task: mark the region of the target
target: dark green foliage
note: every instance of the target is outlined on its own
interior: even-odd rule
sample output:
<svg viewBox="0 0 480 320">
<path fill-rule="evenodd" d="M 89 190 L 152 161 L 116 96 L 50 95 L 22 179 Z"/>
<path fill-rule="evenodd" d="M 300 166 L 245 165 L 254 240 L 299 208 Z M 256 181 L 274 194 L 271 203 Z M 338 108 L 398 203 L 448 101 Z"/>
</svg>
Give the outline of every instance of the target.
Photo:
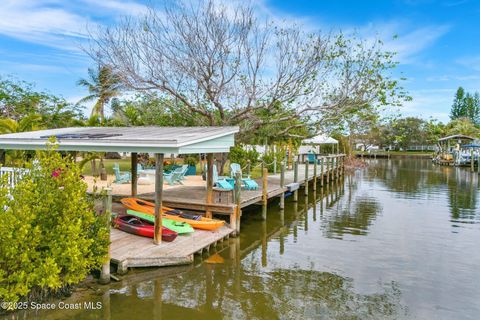
<svg viewBox="0 0 480 320">
<path fill-rule="evenodd" d="M 80 177 L 80 170 L 70 158 L 62 158 L 60 154 L 52 150 L 44 152 L 39 152 L 38 163 L 34 165 L 29 165 L 30 172 L 9 192 L 5 184 L 0 187 L 0 207 L 5 208 L 0 213 L 0 295 L 0 301 L 16 301 L 29 298 L 32 292 L 51 292 L 81 282 L 91 270 L 99 267 L 106 257 L 109 240 L 109 233 L 105 217 L 96 216 L 92 202 L 87 197 L 87 187 Z"/>
<path fill-rule="evenodd" d="M 262 159 L 266 168 L 267 168 L 269 172 L 273 172 L 274 170 L 274 166 L 275 166 L 274 162 L 276 162 L 276 167 L 279 172 L 281 162 L 285 160 L 286 154 L 286 149 L 277 147 L 275 151 L 273 148 L 267 150 L 263 156 L 262 155 Z"/>
<path fill-rule="evenodd" d="M 473 94 L 467 92 L 461 87 L 459 87 L 456 92 L 450 115 L 451 120 L 454 120 L 462 118 L 468 118 L 471 122 L 477 126 L 480 126 L 480 96 L 478 92 L 476 92 L 472 95 Z"/>
<path fill-rule="evenodd" d="M 252 168 L 258 163 L 259 159 L 259 153 L 255 150 L 253 149 L 249 150 L 245 149 L 242 145 L 236 145 L 230 149 L 229 158 L 230 162 L 233 163 L 238 163 L 243 168 L 245 168 L 247 164 L 247 161 L 250 160 L 251 169 Z"/>
<path fill-rule="evenodd" d="M 0 118 L 7 118 L 18 121 L 27 116 L 34 114 L 41 116 L 40 126 L 50 128 L 64 127 L 71 125 L 78 125 L 78 122 L 81 118 L 81 109 L 69 103 L 64 99 L 44 92 L 39 92 L 35 90 L 32 84 L 25 82 L 8 79 L 0 79 Z"/>
</svg>

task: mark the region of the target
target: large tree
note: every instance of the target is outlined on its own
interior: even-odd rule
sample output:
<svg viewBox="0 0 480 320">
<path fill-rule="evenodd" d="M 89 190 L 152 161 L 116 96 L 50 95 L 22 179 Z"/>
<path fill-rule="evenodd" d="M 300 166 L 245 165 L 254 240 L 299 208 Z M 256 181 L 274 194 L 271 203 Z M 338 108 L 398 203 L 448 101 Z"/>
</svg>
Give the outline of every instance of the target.
<svg viewBox="0 0 480 320">
<path fill-rule="evenodd" d="M 478 126 L 480 125 L 480 95 L 477 91 L 473 94 L 467 92 L 461 87 L 459 87 L 455 95 L 454 100 L 452 107 L 450 116 L 451 120 L 454 120 L 462 118 L 468 118 L 474 124 Z"/>
<path fill-rule="evenodd" d="M 100 64 L 96 69 L 90 68 L 88 70 L 88 79 L 80 79 L 77 84 L 88 89 L 89 94 L 85 97 L 81 99 L 78 103 L 82 103 L 90 101 L 96 100 L 91 112 L 91 118 L 99 119 L 102 124 L 105 120 L 105 105 L 113 98 L 119 95 L 122 86 L 119 78 L 110 66 Z"/>
<path fill-rule="evenodd" d="M 33 84 L 9 78 L 0 79 L 0 118 L 9 119 L 16 123 L 33 114 L 42 118 L 37 121 L 42 127 L 55 128 L 59 126 L 66 126 L 76 124 L 81 117 L 81 109 L 69 103 L 65 99 L 43 92 L 37 91 Z"/>
<path fill-rule="evenodd" d="M 307 120 L 318 129 L 325 120 L 339 119 L 344 112 L 349 112 L 369 106 L 400 104 L 405 97 L 405 92 L 388 72 L 397 65 L 393 60 L 393 53 L 384 50 L 380 41 L 365 41 L 339 34 L 306 33 L 296 26 L 284 27 L 271 21 L 260 21 L 256 18 L 252 8 L 242 5 L 226 8 L 215 1 L 199 2 L 191 5 L 176 4 L 161 11 L 152 8 L 145 16 L 125 18 L 118 26 L 101 29 L 92 34 L 92 45 L 88 51 L 99 64 L 110 66 L 128 88 L 141 91 L 154 90 L 169 98 L 190 113 L 205 120 L 208 125 L 241 125 L 241 133 L 251 132 L 274 123 L 285 123 L 281 127 L 283 131 L 296 137 L 300 119 Z M 280 104 L 284 110 L 284 117 L 261 117 L 266 113 L 274 111 Z"/>
</svg>

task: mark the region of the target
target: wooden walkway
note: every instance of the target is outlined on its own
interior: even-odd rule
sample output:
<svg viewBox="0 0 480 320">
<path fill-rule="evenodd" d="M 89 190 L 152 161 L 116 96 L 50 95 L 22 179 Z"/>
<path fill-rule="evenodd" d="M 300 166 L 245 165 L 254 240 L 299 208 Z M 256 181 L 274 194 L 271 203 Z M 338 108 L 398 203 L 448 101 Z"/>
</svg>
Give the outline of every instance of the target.
<svg viewBox="0 0 480 320">
<path fill-rule="evenodd" d="M 181 265 L 192 263 L 194 254 L 207 250 L 233 235 L 238 235 L 240 228 L 240 218 L 241 212 L 233 202 L 233 191 L 216 191 L 216 203 L 206 204 L 206 188 L 202 186 L 177 186 L 179 187 L 163 190 L 163 204 L 170 207 L 204 212 L 208 210 L 218 214 L 230 215 L 230 225 L 222 227 L 216 231 L 209 231 L 195 230 L 194 234 L 178 236 L 173 242 L 163 242 L 159 245 L 154 245 L 152 239 L 133 235 L 115 229 L 111 230 L 110 258 L 113 263 L 118 264 L 117 272 L 122 274 L 130 267 L 143 267 Z M 267 191 L 266 196 L 267 200 L 282 195 L 288 191 L 288 185 L 294 182 L 294 170 L 284 172 L 284 187 L 280 186 L 281 174 L 268 175 L 267 182 Z M 262 202 L 264 194 L 261 179 L 256 179 L 260 190 L 242 190 L 240 198 L 240 208 L 244 208 L 253 204 L 262 203 L 266 211 L 266 202 Z M 317 170 L 317 183 L 324 184 L 339 178 L 343 172 L 342 168 L 324 168 L 323 173 L 319 164 Z M 314 166 L 310 164 L 307 172 L 304 164 L 298 164 L 297 181 L 299 186 L 305 187 L 307 183 L 315 179 L 314 174 Z M 113 204 L 113 212 L 121 213 L 125 210 L 120 204 Z M 154 201 L 154 194 L 139 194 L 139 198 Z"/>
<path fill-rule="evenodd" d="M 175 208 L 200 211 L 204 212 L 208 210 L 218 214 L 224 214 L 228 215 L 232 214 L 235 208 L 233 201 L 232 191 L 226 192 L 222 192 L 216 189 L 216 203 L 206 204 L 206 187 L 200 186 L 177 186 L 179 187 L 163 190 L 163 205 Z M 241 195 L 241 208 L 243 208 L 261 202 L 263 194 L 262 183 L 261 179 L 256 179 L 259 186 L 259 190 L 242 190 Z M 277 197 L 287 191 L 287 187 L 280 188 L 280 173 L 268 176 L 267 192 L 267 199 Z M 309 165 L 308 178 L 305 180 L 305 164 L 298 164 L 298 177 L 297 182 L 300 186 L 304 186 L 306 180 L 310 182 L 314 179 L 314 170 L 313 165 Z M 323 173 L 319 165 L 317 168 L 317 176 L 318 182 L 329 173 L 331 175 L 336 168 L 328 170 L 324 167 Z M 285 172 L 285 186 L 294 182 L 294 170 L 289 170 Z M 154 193 L 148 193 L 146 194 L 139 194 L 138 197 L 147 200 L 154 201 Z"/>
<path fill-rule="evenodd" d="M 151 239 L 134 235 L 112 228 L 110 235 L 111 242 L 110 249 L 110 253 L 111 261 L 118 266 L 117 270 L 119 274 L 125 273 L 128 267 L 153 267 L 177 265 L 189 264 L 193 262 L 194 254 L 209 250 L 211 246 L 216 246 L 217 243 L 229 238 L 230 234 L 235 231 L 228 227 L 224 226 L 215 231 L 210 231 L 196 230 L 192 234 L 186 235 L 180 235 L 172 242 L 163 242 L 159 245 L 155 245 Z"/>
</svg>

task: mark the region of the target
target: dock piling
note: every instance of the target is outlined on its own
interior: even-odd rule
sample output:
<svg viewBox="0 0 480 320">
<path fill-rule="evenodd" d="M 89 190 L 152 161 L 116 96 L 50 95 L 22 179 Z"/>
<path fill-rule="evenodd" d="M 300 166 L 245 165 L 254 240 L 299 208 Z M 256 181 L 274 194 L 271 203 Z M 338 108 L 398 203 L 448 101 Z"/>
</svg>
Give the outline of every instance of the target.
<svg viewBox="0 0 480 320">
<path fill-rule="evenodd" d="M 241 208 L 241 173 L 237 172 L 235 176 L 235 185 L 234 190 L 235 202 L 236 206 L 234 210 L 235 213 L 231 219 L 231 225 L 233 221 L 235 225 L 232 225 L 232 228 L 236 230 L 235 231 L 236 236 L 238 236 L 240 232 L 240 228 Z"/>
<path fill-rule="evenodd" d="M 156 165 L 155 170 L 156 170 L 155 175 L 155 205 L 154 212 L 155 216 L 154 223 L 154 244 L 160 244 L 162 240 L 162 208 L 163 186 L 163 170 L 164 154 L 160 154 L 156 153 L 155 156 Z"/>
<path fill-rule="evenodd" d="M 474 172 L 474 154 L 473 147 L 470 152 L 470 160 L 471 172 Z"/>
<path fill-rule="evenodd" d="M 305 184 L 304 195 L 307 196 L 308 196 L 308 179 L 309 161 L 307 161 L 309 160 L 305 161 Z"/>
<path fill-rule="evenodd" d="M 266 220 L 267 215 L 268 195 L 268 170 L 267 168 L 263 168 L 262 185 L 262 219 L 265 220 Z"/>
<path fill-rule="evenodd" d="M 105 188 L 105 194 L 103 200 L 103 207 L 104 211 L 103 213 L 106 217 L 106 221 L 107 227 L 110 233 L 111 225 L 112 200 L 112 188 Z M 110 248 L 108 248 L 107 254 L 103 263 L 100 275 L 99 282 L 101 284 L 108 284 L 110 281 L 110 253 L 109 255 Z"/>
<path fill-rule="evenodd" d="M 136 197 L 137 193 L 138 174 L 137 170 L 138 154 L 136 153 L 131 153 L 131 193 L 132 197 Z"/>
<path fill-rule="evenodd" d="M 285 161 L 282 161 L 281 164 L 280 181 L 280 188 L 284 189 L 285 179 Z M 280 195 L 280 208 L 283 209 L 284 209 L 284 204 L 285 200 L 284 193 L 283 191 Z"/>
<path fill-rule="evenodd" d="M 314 163 L 313 180 L 313 185 L 312 187 L 314 192 L 316 191 L 317 185 L 317 161 L 318 163 L 316 156 L 315 159 Z"/>
<path fill-rule="evenodd" d="M 293 165 L 294 171 L 294 183 L 297 183 L 298 181 L 298 161 L 294 161 Z M 293 196 L 293 201 L 296 202 L 298 201 L 298 190 L 295 190 Z"/>
<path fill-rule="evenodd" d="M 323 189 L 324 181 L 324 157 L 322 157 L 321 160 L 321 178 L 320 180 L 321 186 Z"/>
<path fill-rule="evenodd" d="M 213 203 L 213 154 L 208 152 L 207 157 L 207 171 L 206 175 L 207 185 L 207 197 L 206 201 L 208 205 L 209 204 Z M 209 208 L 206 212 L 206 217 L 208 218 L 212 218 L 212 213 Z"/>
</svg>

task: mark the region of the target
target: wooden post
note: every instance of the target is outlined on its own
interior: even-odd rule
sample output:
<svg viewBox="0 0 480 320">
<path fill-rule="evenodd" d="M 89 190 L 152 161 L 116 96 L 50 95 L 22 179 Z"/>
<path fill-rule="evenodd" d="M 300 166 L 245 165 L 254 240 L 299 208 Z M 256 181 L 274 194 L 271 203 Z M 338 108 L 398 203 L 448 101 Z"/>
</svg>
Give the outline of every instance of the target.
<svg viewBox="0 0 480 320">
<path fill-rule="evenodd" d="M 322 188 L 324 184 L 324 157 L 322 157 L 321 160 L 321 173 L 320 178 L 321 176 L 321 180 L 320 183 Z"/>
<path fill-rule="evenodd" d="M 199 155 L 199 159 L 200 169 L 199 171 L 201 175 L 202 175 L 204 171 L 202 157 L 201 153 L 197 154 Z"/>
<path fill-rule="evenodd" d="M 262 185 L 262 219 L 265 220 L 266 220 L 267 215 L 267 211 L 268 197 L 267 199 L 268 193 L 268 170 L 267 168 L 263 168 Z"/>
<path fill-rule="evenodd" d="M 280 186 L 283 190 L 284 187 L 285 181 L 285 161 L 282 161 L 281 165 L 280 180 Z M 284 207 L 285 195 L 283 191 L 280 195 L 280 209 L 284 209 Z"/>
<path fill-rule="evenodd" d="M 235 234 L 238 236 L 240 232 L 241 209 L 241 182 L 242 184 L 241 177 L 242 179 L 241 174 L 242 173 L 238 172 L 235 175 L 235 179 L 234 192 L 235 202 L 236 206 L 234 210 L 235 210 L 234 224 Z"/>
<path fill-rule="evenodd" d="M 207 181 L 207 200 L 206 198 L 207 205 L 213 203 L 213 162 L 214 162 L 212 153 L 208 153 L 207 156 L 207 171 L 206 175 Z M 210 209 L 211 208 L 207 208 L 206 215 L 207 218 L 212 218 L 212 213 Z"/>
<path fill-rule="evenodd" d="M 471 172 L 474 172 L 474 152 L 472 147 L 470 154 L 471 158 L 470 160 L 471 168 Z"/>
<path fill-rule="evenodd" d="M 305 183 L 304 196 L 308 196 L 308 175 L 309 171 L 308 173 L 309 167 L 309 161 L 307 161 L 309 160 L 305 161 Z"/>
<path fill-rule="evenodd" d="M 297 183 L 298 181 L 298 161 L 294 161 L 293 165 L 294 171 L 294 182 Z M 295 190 L 293 196 L 293 201 L 296 202 L 298 201 L 298 190 Z"/>
<path fill-rule="evenodd" d="M 137 170 L 138 154 L 136 153 L 131 153 L 131 193 L 132 197 L 135 197 L 137 194 L 137 188 L 138 174 Z"/>
<path fill-rule="evenodd" d="M 327 155 L 326 160 L 326 181 L 328 185 L 330 178 L 330 159 Z"/>
<path fill-rule="evenodd" d="M 340 175 L 340 156 L 337 155 L 336 158 L 336 178 L 339 179 Z"/>
<path fill-rule="evenodd" d="M 251 173 L 251 162 L 248 158 L 247 162 L 246 171 L 247 176 L 249 177 Z"/>
<path fill-rule="evenodd" d="M 106 192 L 103 199 L 103 208 L 104 212 L 103 213 L 106 217 L 106 223 L 110 235 L 111 225 L 112 199 L 112 188 L 105 188 L 104 191 Z M 106 254 L 105 260 L 102 265 L 99 281 L 100 284 L 108 284 L 110 281 L 110 255 L 109 253 L 110 249 L 110 245 L 108 245 L 107 256 Z"/>
<path fill-rule="evenodd" d="M 316 155 L 315 158 L 314 166 L 313 181 L 313 191 L 315 192 L 317 188 L 317 163 L 318 161 Z"/>
<path fill-rule="evenodd" d="M 154 212 L 155 216 L 154 225 L 154 244 L 161 244 L 162 238 L 162 215 L 163 181 L 163 170 L 164 154 L 160 154 L 156 153 L 155 156 L 155 160 L 156 164 L 155 169 L 155 207 Z"/>
<path fill-rule="evenodd" d="M 335 158 L 333 157 L 331 157 L 331 180 L 334 181 L 335 177 Z"/>
</svg>

